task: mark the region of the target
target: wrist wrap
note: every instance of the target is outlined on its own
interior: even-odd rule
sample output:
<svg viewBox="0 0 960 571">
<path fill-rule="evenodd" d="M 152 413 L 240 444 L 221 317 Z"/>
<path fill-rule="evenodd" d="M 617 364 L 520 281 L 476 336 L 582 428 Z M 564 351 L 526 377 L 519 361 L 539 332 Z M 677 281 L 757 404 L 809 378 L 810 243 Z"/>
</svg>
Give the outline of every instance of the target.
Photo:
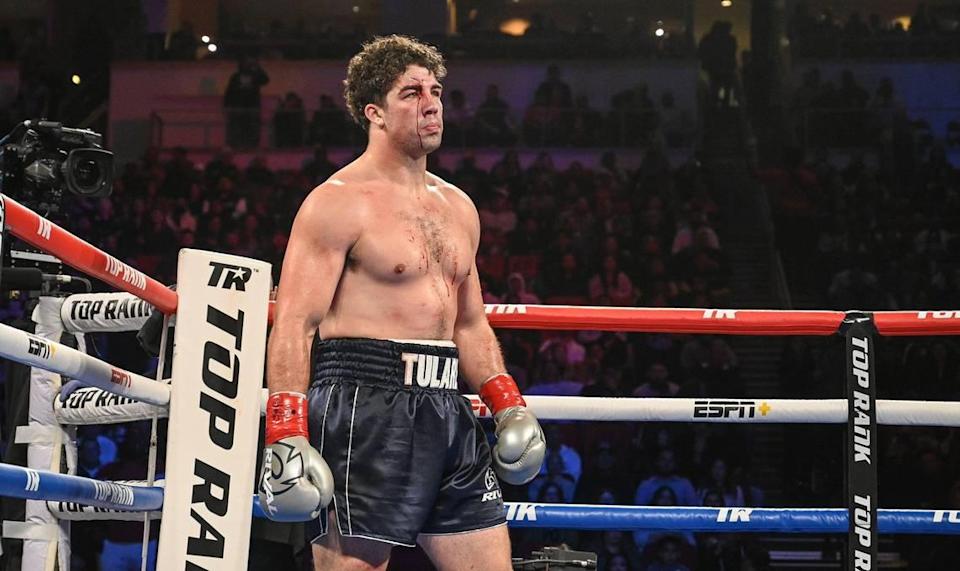
<svg viewBox="0 0 960 571">
<path fill-rule="evenodd" d="M 265 445 L 270 445 L 281 439 L 294 436 L 301 436 L 308 437 L 308 425 L 307 402 L 305 394 L 294 392 L 276 392 L 269 396 L 266 405 Z"/>
<path fill-rule="evenodd" d="M 527 406 L 512 376 L 507 373 L 501 373 L 492 376 L 482 384 L 479 395 L 481 399 L 490 410 L 492 414 L 496 414 L 498 411 L 515 406 Z"/>
</svg>

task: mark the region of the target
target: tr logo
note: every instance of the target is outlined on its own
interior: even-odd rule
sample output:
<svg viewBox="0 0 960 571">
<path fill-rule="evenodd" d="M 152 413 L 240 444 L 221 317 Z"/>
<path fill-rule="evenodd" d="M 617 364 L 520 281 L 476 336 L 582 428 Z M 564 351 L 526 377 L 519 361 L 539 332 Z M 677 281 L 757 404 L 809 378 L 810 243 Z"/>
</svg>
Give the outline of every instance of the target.
<svg viewBox="0 0 960 571">
<path fill-rule="evenodd" d="M 250 279 L 252 275 L 252 269 L 248 267 L 211 261 L 210 265 L 213 269 L 207 286 L 215 287 L 219 287 L 223 289 L 231 289 L 239 291 L 245 291 L 245 285 Z"/>
<path fill-rule="evenodd" d="M 750 522 L 750 517 L 753 509 L 749 508 L 719 508 L 717 519 L 717 523 L 727 523 Z"/>
</svg>

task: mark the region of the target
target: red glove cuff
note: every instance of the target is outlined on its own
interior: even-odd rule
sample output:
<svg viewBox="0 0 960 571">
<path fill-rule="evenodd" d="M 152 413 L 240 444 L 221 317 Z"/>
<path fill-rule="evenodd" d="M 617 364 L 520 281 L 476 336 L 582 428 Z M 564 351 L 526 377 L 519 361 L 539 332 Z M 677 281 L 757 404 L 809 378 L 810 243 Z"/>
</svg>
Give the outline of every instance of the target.
<svg viewBox="0 0 960 571">
<path fill-rule="evenodd" d="M 270 395 L 266 404 L 265 444 L 270 445 L 284 438 L 295 436 L 301 436 L 308 437 L 308 426 L 307 401 L 304 394 L 295 392 L 277 392 Z"/>
<path fill-rule="evenodd" d="M 500 373 L 489 378 L 481 385 L 479 396 L 484 403 L 490 410 L 492 414 L 496 414 L 498 411 L 515 406 L 527 406 L 512 376 L 507 373 Z"/>
</svg>

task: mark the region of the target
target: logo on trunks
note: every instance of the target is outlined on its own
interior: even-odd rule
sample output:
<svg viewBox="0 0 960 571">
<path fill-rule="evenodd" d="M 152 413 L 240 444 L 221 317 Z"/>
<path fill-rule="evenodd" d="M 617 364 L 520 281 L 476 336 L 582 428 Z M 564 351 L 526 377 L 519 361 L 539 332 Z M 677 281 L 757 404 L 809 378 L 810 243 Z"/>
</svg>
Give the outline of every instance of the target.
<svg viewBox="0 0 960 571">
<path fill-rule="evenodd" d="M 210 261 L 210 265 L 213 269 L 207 286 L 215 287 L 219 287 L 223 289 L 231 289 L 239 291 L 245 291 L 245 284 L 250 280 L 253 270 L 248 267 Z"/>
<path fill-rule="evenodd" d="M 70 300 L 70 318 L 74 320 L 107 319 L 143 318 L 149 316 L 153 308 L 148 302 L 130 297 L 129 299 L 112 299 L 105 302 L 101 300 Z"/>
<path fill-rule="evenodd" d="M 488 467 L 484 479 L 485 485 L 488 491 L 482 495 L 481 503 L 493 500 L 500 500 L 502 497 L 502 493 L 498 486 L 497 480 L 493 469 Z"/>
<path fill-rule="evenodd" d="M 428 388 L 456 389 L 458 385 L 458 358 L 403 352 L 400 359 L 405 363 L 404 382 L 405 386 L 412 386 L 415 381 L 418 386 Z"/>
<path fill-rule="evenodd" d="M 48 360 L 55 352 L 55 350 L 47 341 L 31 336 L 29 339 L 28 353 L 33 356 Z"/>
<path fill-rule="evenodd" d="M 696 400 L 694 404 L 693 418 L 755 418 L 758 409 L 762 417 L 766 416 L 772 408 L 769 404 L 764 401 L 757 404 L 757 401 L 747 400 Z"/>
</svg>

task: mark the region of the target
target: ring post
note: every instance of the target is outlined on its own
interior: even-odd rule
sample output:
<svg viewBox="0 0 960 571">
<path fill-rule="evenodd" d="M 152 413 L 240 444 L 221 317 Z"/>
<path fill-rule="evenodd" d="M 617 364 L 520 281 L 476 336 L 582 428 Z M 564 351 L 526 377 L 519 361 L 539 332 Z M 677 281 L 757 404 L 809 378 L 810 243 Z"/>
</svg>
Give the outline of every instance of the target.
<svg viewBox="0 0 960 571">
<path fill-rule="evenodd" d="M 254 483 L 267 326 L 267 310 L 271 280 L 271 264 L 247 258 L 184 248 L 179 254 L 177 327 L 175 335 L 165 489 L 157 568 L 162 571 L 182 570 L 231 571 L 247 568 L 251 515 L 250 498 Z"/>
<path fill-rule="evenodd" d="M 877 433 L 875 365 L 878 356 L 875 342 L 877 333 L 872 315 L 860 312 L 848 312 L 839 331 L 845 338 L 848 412 L 846 446 L 846 487 L 848 518 L 848 544 L 846 569 L 853 571 L 870 571 L 876 568 L 879 554 L 877 511 L 878 498 L 877 469 L 878 454 Z"/>
</svg>

